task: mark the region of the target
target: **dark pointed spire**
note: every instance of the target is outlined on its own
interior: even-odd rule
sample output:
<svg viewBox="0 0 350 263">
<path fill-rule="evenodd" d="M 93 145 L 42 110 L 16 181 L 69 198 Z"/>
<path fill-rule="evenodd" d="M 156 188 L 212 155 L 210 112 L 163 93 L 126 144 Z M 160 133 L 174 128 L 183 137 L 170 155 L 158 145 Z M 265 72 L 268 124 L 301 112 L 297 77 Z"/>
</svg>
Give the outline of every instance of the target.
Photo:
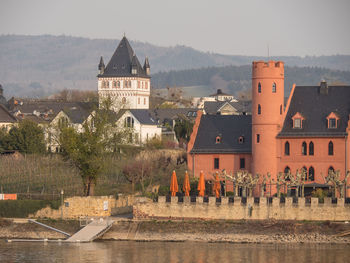
<svg viewBox="0 0 350 263">
<path fill-rule="evenodd" d="M 101 55 L 99 66 L 98 64 L 98 69 L 100 72 L 100 74 L 103 74 L 105 69 L 105 65 L 103 59 L 103 58 Z"/>
<path fill-rule="evenodd" d="M 147 75 L 148 77 L 150 74 L 150 67 L 148 57 L 146 56 L 143 68 Z"/>
</svg>

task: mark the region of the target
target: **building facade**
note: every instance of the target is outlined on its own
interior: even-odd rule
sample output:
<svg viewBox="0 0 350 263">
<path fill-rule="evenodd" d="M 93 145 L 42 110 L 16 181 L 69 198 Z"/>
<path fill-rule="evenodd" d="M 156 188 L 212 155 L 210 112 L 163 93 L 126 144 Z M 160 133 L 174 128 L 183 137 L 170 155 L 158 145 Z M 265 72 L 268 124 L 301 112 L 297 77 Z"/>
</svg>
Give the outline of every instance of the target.
<svg viewBox="0 0 350 263">
<path fill-rule="evenodd" d="M 225 170 L 231 174 L 239 170 L 246 170 L 253 174 L 265 175 L 270 174 L 272 179 L 276 183 L 278 174 L 290 172 L 294 174 L 302 169 L 306 171 L 305 185 L 323 185 L 327 187 L 325 177 L 332 171 L 340 171 L 342 181 L 350 167 L 350 141 L 348 137 L 350 129 L 350 86 L 328 86 L 326 82 L 321 82 L 319 86 L 294 86 L 291 92 L 286 105 L 284 105 L 284 63 L 279 61 L 258 61 L 252 63 L 252 116 L 228 116 L 212 115 L 213 120 L 208 124 L 207 116 L 198 114 L 188 148 L 188 168 L 197 176 L 202 169 L 209 179 L 215 171 Z M 238 144 L 233 143 L 242 139 L 243 134 L 249 134 L 251 143 L 244 152 L 240 152 L 244 143 Z M 237 121 L 234 117 L 251 118 L 251 123 L 247 124 L 243 120 Z M 226 118 L 225 125 L 220 124 L 220 118 Z M 350 195 L 349 188 L 346 195 Z M 277 189 L 272 189 L 273 194 Z"/>
<path fill-rule="evenodd" d="M 112 100 L 112 109 L 117 112 L 121 109 L 149 109 L 149 101 L 151 85 L 150 84 L 150 66 L 147 56 L 142 67 L 130 44 L 126 37 L 124 35 L 106 67 L 105 65 L 102 56 L 98 67 L 99 71 L 98 78 L 98 93 L 100 106 L 104 99 L 108 97 Z"/>
</svg>

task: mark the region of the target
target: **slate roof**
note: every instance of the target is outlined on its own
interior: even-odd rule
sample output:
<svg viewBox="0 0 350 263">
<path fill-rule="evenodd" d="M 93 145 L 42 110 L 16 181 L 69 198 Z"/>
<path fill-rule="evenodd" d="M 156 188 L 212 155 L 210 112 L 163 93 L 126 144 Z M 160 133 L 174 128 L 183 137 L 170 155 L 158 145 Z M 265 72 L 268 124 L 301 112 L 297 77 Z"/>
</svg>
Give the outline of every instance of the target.
<svg viewBox="0 0 350 263">
<path fill-rule="evenodd" d="M 146 109 L 122 109 L 124 110 L 120 110 L 117 115 L 117 119 L 121 118 L 124 114 L 126 111 L 130 111 L 133 115 L 141 124 L 146 125 L 157 125 L 157 122 L 152 118 L 150 110 Z"/>
<path fill-rule="evenodd" d="M 239 114 L 251 114 L 251 101 L 240 101 L 236 102 L 222 101 L 207 101 L 205 102 L 204 103 L 204 110 L 206 114 L 212 114 L 210 115 L 217 114 L 218 114 L 219 109 L 225 104 L 227 103 L 229 104 L 236 109 Z"/>
<path fill-rule="evenodd" d="M 233 96 L 233 95 L 225 93 L 223 93 L 221 89 L 217 89 L 217 92 L 214 94 L 209 95 L 210 97 L 221 96 L 226 96 L 224 95 L 229 96 Z"/>
<path fill-rule="evenodd" d="M 135 77 L 151 78 L 146 73 L 145 69 L 141 65 L 130 44 L 126 37 L 124 36 L 111 58 L 105 69 L 103 74 L 99 74 L 98 77 Z M 137 74 L 131 74 L 131 69 L 134 64 L 137 70 Z"/>
<path fill-rule="evenodd" d="M 196 114 L 198 109 L 194 108 L 177 108 L 173 109 L 158 109 L 150 110 L 151 115 L 153 119 L 157 121 L 158 123 L 162 124 L 167 120 L 172 120 L 177 119 L 182 117 L 190 119 L 195 119 L 197 115 Z"/>
<path fill-rule="evenodd" d="M 202 115 L 197 134 L 191 153 L 251 153 L 252 120 L 251 115 Z M 221 135 L 221 143 L 216 143 L 216 137 Z M 239 143 L 239 139 L 242 135 L 244 138 L 244 143 Z"/>
<path fill-rule="evenodd" d="M 9 100 L 12 101 L 9 106 L 10 106 L 10 112 L 14 113 L 18 112 L 22 113 L 18 116 L 22 119 L 24 115 L 28 116 L 33 114 L 37 115 L 45 121 L 49 121 L 53 120 L 60 111 L 64 111 L 69 117 L 73 123 L 82 123 L 90 113 L 93 107 L 98 105 L 94 105 L 94 103 L 86 102 L 68 102 L 57 100 L 50 100 L 22 99 L 13 99 Z M 37 118 L 33 117 L 33 121 L 40 122 Z M 16 101 L 16 104 L 13 102 Z"/>
<path fill-rule="evenodd" d="M 341 137 L 347 135 L 346 130 L 350 112 L 350 86 L 328 86 L 328 94 L 320 94 L 320 86 L 296 86 L 294 92 L 293 96 L 291 99 L 291 103 L 285 118 L 282 130 L 277 137 L 326 137 L 330 136 L 334 137 L 341 136 Z M 332 112 L 336 113 L 340 118 L 337 129 L 328 129 L 327 116 Z M 305 119 L 302 124 L 302 129 L 297 129 L 293 128 L 292 118 L 298 111 Z"/>
<path fill-rule="evenodd" d="M 68 114 L 67 115 L 70 119 L 72 123 L 83 123 L 87 118 L 90 114 L 90 111 L 83 109 L 85 108 L 77 107 L 73 107 L 71 108 L 67 108 L 63 109 L 64 113 Z"/>
<path fill-rule="evenodd" d="M 17 121 L 17 120 L 13 115 L 9 113 L 7 109 L 2 105 L 0 103 L 0 122 L 7 123 L 13 123 Z"/>
</svg>

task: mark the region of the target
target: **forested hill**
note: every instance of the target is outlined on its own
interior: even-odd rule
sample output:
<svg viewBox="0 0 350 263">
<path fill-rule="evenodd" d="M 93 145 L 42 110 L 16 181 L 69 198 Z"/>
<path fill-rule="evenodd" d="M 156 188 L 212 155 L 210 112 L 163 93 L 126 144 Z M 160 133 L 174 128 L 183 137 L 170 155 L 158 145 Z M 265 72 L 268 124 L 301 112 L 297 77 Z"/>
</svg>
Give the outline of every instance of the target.
<svg viewBox="0 0 350 263">
<path fill-rule="evenodd" d="M 251 65 L 247 65 L 243 66 L 207 67 L 209 68 L 196 69 L 179 71 L 161 72 L 152 75 L 152 86 L 155 88 L 163 88 L 167 86 L 171 87 L 194 86 L 206 86 L 208 93 L 213 93 L 216 89 L 220 88 L 229 93 L 237 95 L 238 91 L 243 91 L 251 87 Z M 323 68 L 311 67 L 285 67 L 285 95 L 288 95 L 294 83 L 298 85 L 318 85 L 322 79 L 331 84 L 345 84 L 350 85 L 350 71 L 345 71 L 331 70 Z"/>
<path fill-rule="evenodd" d="M 6 97 L 14 96 L 22 96 L 39 97 L 48 95 L 63 89 L 96 89 L 97 66 L 101 55 L 107 63 L 118 44 L 120 40 L 93 39 L 65 36 L 53 36 L 47 35 L 37 36 L 3 35 L 0 38 L 0 82 L 4 88 Z M 266 57 L 241 56 L 226 55 L 211 53 L 201 52 L 189 47 L 182 46 L 166 47 L 160 47 L 147 43 L 130 41 L 142 65 L 147 54 L 151 65 L 151 71 L 155 79 L 160 79 L 160 71 L 165 72 L 173 70 L 182 70 L 212 67 L 220 67 L 219 71 L 226 70 L 225 66 L 233 65 L 235 66 L 250 65 L 253 60 L 266 60 Z M 350 56 L 336 55 L 337 56 L 305 57 L 273 57 L 269 59 L 282 60 L 289 66 L 329 68 L 335 70 L 350 70 Z M 161 85 L 168 86 L 185 80 L 177 79 L 168 83 L 157 81 L 157 86 Z M 172 72 L 164 76 L 180 75 Z M 191 70 L 188 74 L 195 72 Z"/>
</svg>

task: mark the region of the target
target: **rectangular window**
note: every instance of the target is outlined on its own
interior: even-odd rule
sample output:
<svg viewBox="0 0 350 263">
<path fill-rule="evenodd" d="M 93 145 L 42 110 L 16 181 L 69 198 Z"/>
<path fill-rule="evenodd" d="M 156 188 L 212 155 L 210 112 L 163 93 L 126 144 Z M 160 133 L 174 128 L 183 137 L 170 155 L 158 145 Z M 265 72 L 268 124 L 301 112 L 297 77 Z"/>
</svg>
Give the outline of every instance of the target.
<svg viewBox="0 0 350 263">
<path fill-rule="evenodd" d="M 330 118 L 329 121 L 329 128 L 336 128 L 336 119 L 334 118 Z"/>
<path fill-rule="evenodd" d="M 260 143 L 260 134 L 257 134 L 256 137 L 256 142 L 259 143 Z"/>
<path fill-rule="evenodd" d="M 240 169 L 245 169 L 245 158 L 240 158 Z"/>
<path fill-rule="evenodd" d="M 214 169 L 219 169 L 219 158 L 214 158 Z"/>
<path fill-rule="evenodd" d="M 298 118 L 294 120 L 294 128 L 301 128 L 301 120 L 302 119 Z"/>
</svg>

